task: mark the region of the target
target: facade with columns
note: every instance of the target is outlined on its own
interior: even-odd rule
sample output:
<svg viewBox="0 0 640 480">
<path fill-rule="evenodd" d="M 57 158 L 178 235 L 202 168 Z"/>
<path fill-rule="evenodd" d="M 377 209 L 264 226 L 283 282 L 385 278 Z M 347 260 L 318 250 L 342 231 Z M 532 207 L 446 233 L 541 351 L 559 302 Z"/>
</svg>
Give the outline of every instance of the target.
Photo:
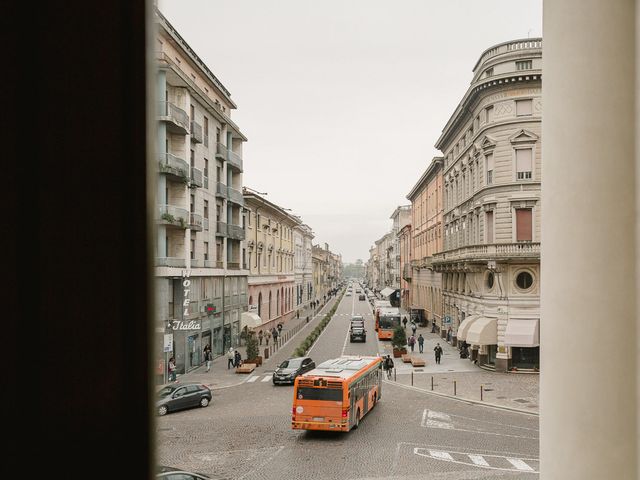
<svg viewBox="0 0 640 480">
<path fill-rule="evenodd" d="M 158 165 L 155 220 L 156 226 L 155 276 L 157 303 L 156 340 L 160 348 L 166 334 L 173 335 L 173 350 L 169 355 L 175 356 L 179 373 L 198 367 L 202 361 L 202 349 L 209 344 L 215 356 L 238 344 L 241 314 L 247 309 L 247 272 L 242 261 L 244 234 L 242 220 L 242 145 L 246 138 L 231 119 L 231 111 L 236 108 L 228 91 L 160 12 L 156 10 L 154 16 L 156 28 L 155 44 L 156 118 Z"/>
<path fill-rule="evenodd" d="M 542 156 L 541 124 L 542 38 L 510 41 L 493 46 L 483 52 L 475 66 L 471 85 L 445 127 L 435 147 L 443 152 L 444 236 L 443 251 L 433 256 L 432 267 L 442 275 L 446 335 L 453 344 L 463 340 L 472 346 L 471 359 L 499 371 L 508 371 L 513 368 L 537 370 L 539 366 L 541 192 Z"/>
<path fill-rule="evenodd" d="M 258 194 L 245 188 L 244 197 L 246 209 L 246 257 L 249 270 L 248 286 L 249 296 L 249 310 L 260 317 L 260 324 L 253 327 L 253 331 L 270 330 L 280 323 L 286 323 L 295 314 L 295 273 L 294 230 L 301 225 L 301 220 Z"/>
</svg>

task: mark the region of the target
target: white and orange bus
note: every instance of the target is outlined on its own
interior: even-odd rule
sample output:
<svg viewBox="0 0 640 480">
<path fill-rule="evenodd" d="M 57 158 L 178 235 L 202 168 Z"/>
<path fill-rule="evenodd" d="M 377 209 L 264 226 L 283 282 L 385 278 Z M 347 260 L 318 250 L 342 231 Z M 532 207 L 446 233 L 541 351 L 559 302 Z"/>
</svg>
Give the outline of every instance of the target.
<svg viewBox="0 0 640 480">
<path fill-rule="evenodd" d="M 309 372 L 295 378 L 292 414 L 292 429 L 336 431 L 348 431 L 353 428 L 357 428 L 362 418 L 374 407 L 381 397 L 382 375 L 382 359 L 378 357 L 343 356 L 339 358 L 325 361 Z"/>
<path fill-rule="evenodd" d="M 375 325 L 379 341 L 380 340 L 391 340 L 393 336 L 393 333 L 396 327 L 399 326 L 401 321 L 399 309 L 394 307 L 382 307 L 377 310 L 375 318 Z"/>
</svg>

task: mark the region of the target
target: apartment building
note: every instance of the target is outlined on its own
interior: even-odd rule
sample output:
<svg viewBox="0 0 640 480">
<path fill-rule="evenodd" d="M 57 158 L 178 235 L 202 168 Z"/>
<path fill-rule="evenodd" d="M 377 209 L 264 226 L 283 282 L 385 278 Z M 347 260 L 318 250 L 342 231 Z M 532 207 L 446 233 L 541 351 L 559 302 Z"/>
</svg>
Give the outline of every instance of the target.
<svg viewBox="0 0 640 480">
<path fill-rule="evenodd" d="M 155 64 L 158 170 L 156 196 L 156 248 L 155 263 L 157 319 L 156 333 L 159 366 L 171 356 L 175 357 L 179 372 L 186 372 L 202 364 L 202 349 L 209 344 L 216 356 L 239 343 L 241 314 L 247 309 L 247 273 L 242 264 L 243 242 L 245 235 L 242 225 L 242 145 L 246 138 L 231 118 L 231 111 L 236 108 L 230 93 L 162 14 L 156 10 Z"/>
<path fill-rule="evenodd" d="M 467 91 L 444 128 L 435 146 L 443 153 L 444 242 L 443 251 L 433 254 L 431 265 L 442 277 L 445 324 L 451 342 L 463 341 L 472 346 L 471 357 L 481 365 L 501 371 L 509 371 L 512 367 L 539 369 L 541 170 L 541 140 L 542 102 L 541 96 L 542 38 L 509 41 L 493 46 L 483 52 L 473 69 L 473 78 Z"/>
<path fill-rule="evenodd" d="M 403 228 L 411 223 L 411 205 L 406 205 L 402 206 L 398 206 L 391 215 L 390 218 L 392 220 L 390 260 L 391 267 L 389 273 L 391 281 L 390 287 L 394 289 L 396 297 L 401 300 L 407 287 L 406 282 L 402 277 L 402 270 L 400 242 L 400 232 Z"/>
<path fill-rule="evenodd" d="M 308 307 L 312 298 L 313 282 L 312 241 L 314 237 L 313 232 L 309 226 L 305 224 L 300 224 L 294 228 L 293 232 L 294 238 L 294 268 L 296 293 L 295 300 L 295 307 L 296 311 L 302 310 Z"/>
<path fill-rule="evenodd" d="M 443 239 L 443 188 L 442 177 L 443 157 L 434 157 L 423 174 L 408 194 L 406 198 L 411 201 L 411 207 L 412 216 L 411 221 L 410 244 L 407 249 L 411 252 L 411 260 L 405 264 L 403 273 L 410 286 L 410 309 L 422 312 L 422 318 L 435 324 L 437 331 L 442 329 L 442 307 L 443 303 L 442 292 L 441 273 L 435 270 L 432 265 L 433 255 L 442 251 Z"/>
<path fill-rule="evenodd" d="M 249 295 L 249 310 L 260 318 L 251 326 L 254 330 L 270 330 L 279 323 L 286 323 L 294 314 L 296 297 L 294 235 L 294 230 L 302 225 L 300 218 L 289 213 L 281 207 L 267 200 L 262 196 L 246 188 L 243 193 L 246 211 L 246 260 L 249 271 L 248 285 Z"/>
</svg>

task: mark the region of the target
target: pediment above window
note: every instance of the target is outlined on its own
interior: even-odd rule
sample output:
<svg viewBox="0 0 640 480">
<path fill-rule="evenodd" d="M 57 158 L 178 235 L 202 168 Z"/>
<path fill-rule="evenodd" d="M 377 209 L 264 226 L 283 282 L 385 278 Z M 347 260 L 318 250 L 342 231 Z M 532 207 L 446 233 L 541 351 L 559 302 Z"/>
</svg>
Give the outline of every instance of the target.
<svg viewBox="0 0 640 480">
<path fill-rule="evenodd" d="M 540 138 L 535 134 L 525 129 L 521 129 L 513 135 L 509 137 L 509 140 L 512 144 L 517 143 L 535 143 Z"/>
<path fill-rule="evenodd" d="M 481 140 L 479 148 L 485 151 L 494 149 L 496 145 L 496 140 L 492 137 L 488 135 L 485 135 Z"/>
</svg>

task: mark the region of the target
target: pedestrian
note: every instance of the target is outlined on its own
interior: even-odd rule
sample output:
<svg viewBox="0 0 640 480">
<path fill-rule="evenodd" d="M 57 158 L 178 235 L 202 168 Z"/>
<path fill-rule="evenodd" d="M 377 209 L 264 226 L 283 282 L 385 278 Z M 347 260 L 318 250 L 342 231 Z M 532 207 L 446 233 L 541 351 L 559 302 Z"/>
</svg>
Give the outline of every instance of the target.
<svg viewBox="0 0 640 480">
<path fill-rule="evenodd" d="M 414 348 L 416 341 L 416 339 L 414 335 L 411 335 L 408 340 L 408 344 L 411 350 L 411 352 L 414 352 Z"/>
<path fill-rule="evenodd" d="M 438 342 L 435 348 L 434 346 L 435 358 L 436 364 L 440 364 L 440 361 L 443 350 L 439 343 Z"/>
<path fill-rule="evenodd" d="M 269 344 L 269 342 L 270 334 L 268 333 L 267 332 L 264 336 L 266 344 L 267 347 Z"/>
<path fill-rule="evenodd" d="M 280 335 L 283 327 L 283 324 L 282 323 L 278 323 L 277 328 L 279 336 Z"/>
<path fill-rule="evenodd" d="M 236 350 L 234 354 L 234 365 L 236 368 L 241 366 L 242 363 L 241 354 Z"/>
<path fill-rule="evenodd" d="M 263 331 L 261 330 L 260 329 L 258 333 L 259 341 L 259 345 L 262 345 L 263 335 Z"/>
<path fill-rule="evenodd" d="M 415 336 L 415 335 L 417 328 L 416 324 L 412 321 L 411 324 L 411 328 L 413 336 Z"/>
<path fill-rule="evenodd" d="M 423 353 L 424 339 L 424 338 L 421 333 L 417 339 L 419 348 L 419 353 Z"/>
<path fill-rule="evenodd" d="M 405 315 L 402 322 L 403 322 L 404 329 L 406 329 L 406 327 L 408 320 L 407 322 L 407 318 Z"/>
<path fill-rule="evenodd" d="M 275 327 L 272 330 L 272 335 L 274 343 L 275 344 L 277 343 L 278 333 L 278 332 Z"/>
<path fill-rule="evenodd" d="M 432 322 L 432 326 L 431 333 L 435 333 L 435 329 L 436 327 L 435 322 L 435 318 Z"/>
<path fill-rule="evenodd" d="M 176 358 L 172 357 L 169 359 L 168 366 L 168 377 L 170 382 L 176 381 L 176 366 L 175 359 Z"/>
<path fill-rule="evenodd" d="M 231 346 L 227 354 L 228 362 L 228 369 L 229 369 L 233 366 L 235 366 L 235 357 L 234 350 Z"/>
<path fill-rule="evenodd" d="M 387 355 L 383 363 L 383 368 L 386 372 L 387 376 L 387 378 L 391 379 L 391 372 L 394 367 L 394 363 L 390 356 L 391 355 Z"/>
<path fill-rule="evenodd" d="M 204 359 L 206 363 L 206 372 L 209 372 L 211 367 L 212 355 L 210 346 L 207 344 L 204 349 Z"/>
</svg>

